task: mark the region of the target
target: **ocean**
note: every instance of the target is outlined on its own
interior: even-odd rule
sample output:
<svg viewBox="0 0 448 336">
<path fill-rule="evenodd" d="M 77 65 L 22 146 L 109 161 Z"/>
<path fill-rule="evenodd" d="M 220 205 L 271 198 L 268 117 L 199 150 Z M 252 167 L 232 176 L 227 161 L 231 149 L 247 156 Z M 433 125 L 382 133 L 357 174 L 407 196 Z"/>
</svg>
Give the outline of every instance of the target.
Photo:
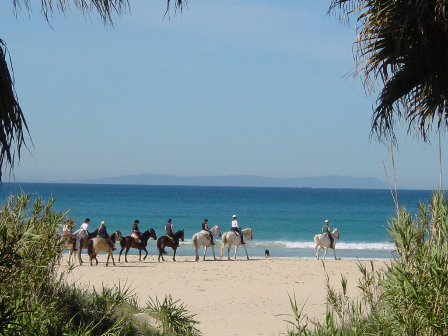
<svg viewBox="0 0 448 336">
<path fill-rule="evenodd" d="M 324 220 L 328 219 L 332 229 L 338 226 L 341 238 L 337 241 L 336 250 L 337 257 L 343 259 L 390 259 L 393 255 L 394 246 L 387 232 L 387 223 L 395 215 L 396 207 L 390 190 L 364 189 L 339 189 L 231 187 L 177 186 L 77 184 L 51 183 L 4 183 L 0 191 L 3 203 L 8 196 L 22 191 L 35 197 L 40 196 L 47 200 L 50 195 L 56 199 L 54 210 L 66 212 L 75 220 L 75 228 L 79 228 L 87 216 L 91 219 L 90 227 L 91 231 L 105 220 L 109 235 L 115 230 L 120 230 L 125 235 L 130 235 L 134 220 L 138 219 L 140 223 L 139 227 L 142 232 L 153 227 L 159 237 L 165 233 L 164 227 L 168 218 L 172 219 L 175 230 L 185 229 L 185 240 L 176 253 L 181 256 L 193 256 L 194 252 L 191 237 L 201 229 L 201 224 L 204 218 L 209 219 L 209 226 L 220 225 L 222 232 L 230 230 L 232 215 L 236 214 L 241 228 L 252 227 L 254 234 L 254 239 L 246 244 L 250 257 L 264 257 L 264 250 L 269 248 L 271 257 L 315 258 L 313 235 L 320 233 Z M 433 191 L 415 190 L 398 190 L 398 201 L 400 206 L 405 206 L 412 214 L 416 214 L 419 202 L 429 202 Z M 149 254 L 157 254 L 156 242 L 150 239 L 148 250 Z M 245 257 L 244 251 L 241 247 L 238 251 L 238 257 Z M 333 252 L 329 250 L 327 257 L 333 258 Z M 131 249 L 129 253 L 137 254 L 138 250 Z M 221 244 L 218 238 L 217 253 Z"/>
</svg>

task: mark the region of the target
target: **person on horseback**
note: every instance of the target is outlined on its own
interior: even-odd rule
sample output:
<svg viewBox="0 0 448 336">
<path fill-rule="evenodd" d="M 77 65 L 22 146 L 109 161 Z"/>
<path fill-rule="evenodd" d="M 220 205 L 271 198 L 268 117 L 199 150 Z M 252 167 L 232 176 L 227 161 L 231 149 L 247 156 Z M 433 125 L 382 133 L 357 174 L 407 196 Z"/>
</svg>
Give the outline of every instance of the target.
<svg viewBox="0 0 448 336">
<path fill-rule="evenodd" d="M 214 241 L 214 237 L 212 232 L 210 230 L 208 226 L 208 219 L 204 219 L 203 223 L 202 224 L 202 230 L 207 231 L 209 233 L 211 242 L 211 245 L 215 245 Z"/>
<path fill-rule="evenodd" d="M 325 220 L 324 224 L 322 228 L 322 230 L 323 234 L 328 236 L 330 240 L 330 248 L 333 248 L 333 245 L 334 239 L 331 233 L 331 230 L 329 224 L 329 220 Z"/>
<path fill-rule="evenodd" d="M 83 238 L 88 237 L 89 234 L 88 229 L 90 221 L 89 217 L 88 219 L 87 217 L 83 224 L 81 224 L 80 228 L 76 231 L 72 233 L 72 235 L 74 238 L 74 249 L 72 250 L 76 251 L 80 246 L 79 245 L 80 238 Z"/>
<path fill-rule="evenodd" d="M 238 233 L 240 233 L 239 234 L 241 238 L 241 244 L 245 244 L 243 237 L 243 234 L 240 227 L 238 226 L 237 217 L 238 216 L 234 215 L 232 217 L 232 224 L 231 231 Z"/>
<path fill-rule="evenodd" d="M 169 237 L 173 244 L 174 244 L 178 247 L 180 246 L 178 241 L 175 235 L 174 234 L 174 227 L 172 223 L 172 219 L 168 219 L 167 222 L 166 226 L 165 224 L 166 235 Z"/>
<path fill-rule="evenodd" d="M 81 224 L 80 229 L 81 229 L 85 231 L 85 233 L 86 237 L 89 233 L 88 230 L 90 221 L 89 217 L 88 219 L 87 217 L 83 224 Z"/>
<path fill-rule="evenodd" d="M 102 221 L 98 232 L 98 236 L 105 239 L 112 249 L 113 251 L 116 250 L 115 246 L 108 233 L 107 232 L 106 226 L 104 221 Z"/>
<path fill-rule="evenodd" d="M 140 220 L 135 220 L 133 225 L 133 229 L 131 235 L 136 241 L 139 244 L 141 244 L 142 240 L 142 235 L 138 227 L 139 221 Z"/>
<path fill-rule="evenodd" d="M 68 243 L 72 243 L 73 245 L 72 249 L 74 251 L 78 250 L 76 248 L 76 238 L 72 233 L 73 228 L 74 224 L 72 220 L 67 219 L 63 227 L 63 236 L 66 237 Z"/>
</svg>

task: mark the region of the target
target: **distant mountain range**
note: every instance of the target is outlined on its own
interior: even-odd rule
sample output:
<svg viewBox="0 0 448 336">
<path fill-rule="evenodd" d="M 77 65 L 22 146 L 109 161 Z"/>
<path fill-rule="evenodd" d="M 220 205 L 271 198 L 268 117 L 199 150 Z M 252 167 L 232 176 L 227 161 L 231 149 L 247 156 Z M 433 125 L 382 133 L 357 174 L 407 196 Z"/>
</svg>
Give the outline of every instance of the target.
<svg viewBox="0 0 448 336">
<path fill-rule="evenodd" d="M 269 187 L 317 188 L 344 188 L 367 189 L 389 189 L 388 184 L 376 178 L 368 177 L 362 177 L 358 178 L 349 176 L 335 176 L 282 178 L 263 177 L 248 175 L 212 176 L 193 176 L 189 177 L 157 174 L 140 174 L 138 175 L 131 175 L 84 180 L 83 183 L 96 184 L 125 184 L 148 185 L 168 185 L 223 186 Z"/>
</svg>

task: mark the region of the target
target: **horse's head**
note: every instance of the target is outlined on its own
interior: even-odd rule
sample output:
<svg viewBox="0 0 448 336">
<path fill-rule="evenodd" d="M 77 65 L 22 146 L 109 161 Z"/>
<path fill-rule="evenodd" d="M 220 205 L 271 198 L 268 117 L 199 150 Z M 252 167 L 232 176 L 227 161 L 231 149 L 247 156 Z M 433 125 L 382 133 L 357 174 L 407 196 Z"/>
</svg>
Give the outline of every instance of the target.
<svg viewBox="0 0 448 336">
<path fill-rule="evenodd" d="M 122 234 L 120 230 L 118 230 L 114 232 L 115 238 L 116 241 L 120 241 L 122 238 Z"/>
<path fill-rule="evenodd" d="M 157 240 L 157 236 L 154 229 L 152 228 L 149 229 L 150 237 L 151 237 L 155 240 Z"/>
<path fill-rule="evenodd" d="M 184 230 L 181 230 L 177 231 L 175 235 L 182 241 L 184 241 Z"/>
<path fill-rule="evenodd" d="M 340 235 L 339 237 L 339 233 L 338 228 L 336 228 L 332 231 L 332 235 L 336 238 L 339 239 Z"/>
<path fill-rule="evenodd" d="M 215 225 L 215 227 L 211 230 L 214 230 L 215 235 L 219 237 L 221 237 L 221 231 L 219 225 Z"/>
<path fill-rule="evenodd" d="M 253 238 L 253 232 L 252 228 L 247 228 L 243 230 L 242 231 L 245 236 L 246 237 L 250 240 L 254 239 Z"/>
</svg>

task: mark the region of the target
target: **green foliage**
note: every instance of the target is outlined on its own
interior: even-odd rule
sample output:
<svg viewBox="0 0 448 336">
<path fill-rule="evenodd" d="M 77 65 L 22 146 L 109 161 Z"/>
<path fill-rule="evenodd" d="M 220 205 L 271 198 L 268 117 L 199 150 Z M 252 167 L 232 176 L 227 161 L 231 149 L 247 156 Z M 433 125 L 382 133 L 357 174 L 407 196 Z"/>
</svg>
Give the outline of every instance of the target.
<svg viewBox="0 0 448 336">
<path fill-rule="evenodd" d="M 327 310 L 325 323 L 313 321 L 314 331 L 306 330 L 300 324 L 289 335 L 425 335 L 446 335 L 448 328 L 448 222 L 448 201 L 445 193 L 439 191 L 434 193 L 430 205 L 419 204 L 419 214 L 414 218 L 404 209 L 398 209 L 397 216 L 389 222 L 389 232 L 395 243 L 398 256 L 380 270 L 375 270 L 372 262 L 370 268 L 358 261 L 361 278 L 358 286 L 362 293 L 360 301 L 356 301 L 347 296 L 347 281 L 342 277 L 342 292 L 338 293 L 330 287 L 327 275 Z M 292 304 L 293 311 L 297 312 L 297 306 Z"/>
<path fill-rule="evenodd" d="M 355 74 L 360 76 L 367 91 L 376 91 L 378 81 L 382 83 L 372 118 L 372 131 L 380 139 L 395 141 L 394 126 L 396 119 L 403 120 L 409 130 L 426 140 L 433 125 L 438 131 L 446 131 L 448 123 L 447 112 L 448 91 L 446 81 L 448 74 L 448 51 L 445 47 L 448 42 L 448 29 L 446 7 L 446 1 L 435 0 L 417 1 L 383 0 L 331 0 L 330 12 L 338 12 L 342 21 L 349 23 L 349 19 L 353 18 L 356 23 L 356 40 L 354 44 L 356 68 Z"/>
<path fill-rule="evenodd" d="M 193 319 L 196 314 L 190 314 L 183 303 L 178 304 L 180 300 L 173 301 L 173 300 L 170 294 L 164 298 L 163 302 L 160 302 L 157 297 L 154 299 L 150 298 L 150 301 L 147 302 L 147 311 L 162 322 L 164 331 L 169 335 L 190 336 L 200 335 L 200 331 L 194 327 L 198 322 Z"/>
</svg>

